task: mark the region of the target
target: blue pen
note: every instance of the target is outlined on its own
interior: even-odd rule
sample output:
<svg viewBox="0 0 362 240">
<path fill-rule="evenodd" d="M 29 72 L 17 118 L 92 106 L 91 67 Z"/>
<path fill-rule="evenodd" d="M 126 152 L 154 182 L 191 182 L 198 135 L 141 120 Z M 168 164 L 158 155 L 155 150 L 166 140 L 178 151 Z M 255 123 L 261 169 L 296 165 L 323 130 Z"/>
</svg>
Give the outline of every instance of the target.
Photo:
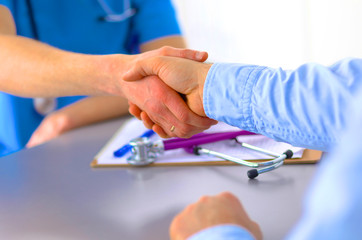
<svg viewBox="0 0 362 240">
<path fill-rule="evenodd" d="M 114 157 L 122 157 L 132 149 L 132 147 L 129 143 L 127 144 L 126 144 L 119 149 L 117 150 L 113 153 Z M 145 137 L 150 137 L 156 133 L 152 130 L 147 130 L 147 131 L 143 133 L 140 137 L 140 138 Z"/>
</svg>

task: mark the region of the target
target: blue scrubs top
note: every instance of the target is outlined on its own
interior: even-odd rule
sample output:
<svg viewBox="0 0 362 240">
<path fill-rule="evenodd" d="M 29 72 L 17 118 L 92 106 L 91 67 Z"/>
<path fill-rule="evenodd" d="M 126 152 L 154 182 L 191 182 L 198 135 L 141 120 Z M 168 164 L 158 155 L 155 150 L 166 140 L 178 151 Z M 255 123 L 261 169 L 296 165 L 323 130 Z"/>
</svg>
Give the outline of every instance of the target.
<svg viewBox="0 0 362 240">
<path fill-rule="evenodd" d="M 74 52 L 93 54 L 109 54 L 118 53 L 129 54 L 138 52 L 140 44 L 162 37 L 173 35 L 179 35 L 180 31 L 177 23 L 174 10 L 169 0 L 128 0 L 132 8 L 136 10 L 135 15 L 120 22 L 108 22 L 103 20 L 107 13 L 101 2 L 106 3 L 111 11 L 116 14 L 122 14 L 125 10 L 123 0 L 90 0 L 84 1 L 64 0 L 60 1 L 38 0 L 30 0 L 31 7 L 34 18 L 34 24 L 32 24 L 28 6 L 25 0 L 0 0 L 0 4 L 6 6 L 12 12 L 16 25 L 18 35 L 34 38 L 37 32 L 38 40 L 58 48 Z M 19 150 L 24 147 L 33 132 L 40 123 L 43 117 L 34 110 L 32 99 L 21 98 L 0 92 L 0 156 Z M 82 97 L 66 97 L 58 99 L 58 109 L 81 98 Z"/>
</svg>

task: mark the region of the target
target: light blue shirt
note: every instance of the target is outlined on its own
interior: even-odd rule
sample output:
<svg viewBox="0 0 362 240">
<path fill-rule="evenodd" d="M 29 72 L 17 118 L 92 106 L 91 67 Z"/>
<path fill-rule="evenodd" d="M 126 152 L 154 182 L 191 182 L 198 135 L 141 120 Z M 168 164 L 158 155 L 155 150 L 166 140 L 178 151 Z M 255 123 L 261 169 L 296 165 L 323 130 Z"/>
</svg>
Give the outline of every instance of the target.
<svg viewBox="0 0 362 240">
<path fill-rule="evenodd" d="M 18 35 L 33 38 L 38 34 L 38 40 L 64 50 L 89 54 L 108 54 L 121 53 L 126 54 L 137 53 L 141 44 L 162 37 L 181 34 L 176 19 L 175 12 L 169 0 L 130 0 L 131 7 L 136 11 L 135 15 L 120 22 L 109 22 L 100 20 L 108 15 L 101 4 L 101 0 L 31 0 L 30 10 L 25 0 L 0 0 L 0 5 L 6 6 L 11 12 L 15 21 Z M 21 149 L 28 141 L 32 133 L 44 118 L 34 110 L 32 99 L 22 98 L 0 92 L 0 157 Z M 124 12 L 124 0 L 103 0 L 116 15 Z M 80 97 L 66 97 L 58 99 L 58 109 L 63 107 L 80 99 Z M 30 16 L 31 11 L 34 17 L 33 25 Z"/>
<path fill-rule="evenodd" d="M 323 150 L 330 150 L 329 157 L 323 159 L 306 199 L 303 216 L 300 221 L 287 237 L 287 239 L 360 239 L 362 235 L 362 123 L 362 59 L 345 59 L 329 67 L 325 67 L 317 64 L 306 64 L 293 71 L 256 66 L 235 64 L 216 64 L 211 68 L 206 81 L 204 91 L 204 106 L 206 114 L 213 119 L 223 121 L 246 130 L 257 132 L 279 140 L 288 142 L 294 145 Z M 217 230 L 212 227 L 192 236 L 190 240 L 213 239 L 249 239 L 251 235 L 235 226 L 218 226 Z"/>
</svg>

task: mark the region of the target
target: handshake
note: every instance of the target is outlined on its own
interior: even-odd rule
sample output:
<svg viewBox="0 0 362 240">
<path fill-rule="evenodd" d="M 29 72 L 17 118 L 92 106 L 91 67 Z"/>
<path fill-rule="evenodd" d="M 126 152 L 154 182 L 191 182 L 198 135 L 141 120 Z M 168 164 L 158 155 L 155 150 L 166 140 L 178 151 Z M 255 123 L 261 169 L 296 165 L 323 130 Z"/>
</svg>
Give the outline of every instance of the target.
<svg viewBox="0 0 362 240">
<path fill-rule="evenodd" d="M 152 129 L 163 138 L 172 137 L 189 137 L 205 130 L 217 123 L 217 121 L 207 118 L 203 106 L 203 91 L 208 72 L 212 64 L 203 63 L 209 57 L 206 52 L 197 51 L 185 49 L 177 49 L 169 47 L 164 48 L 139 55 L 130 68 L 122 77 L 128 87 L 122 89 L 132 89 L 137 88 L 132 96 L 128 94 L 124 93 L 129 101 L 129 112 L 142 121 L 147 128 Z"/>
</svg>

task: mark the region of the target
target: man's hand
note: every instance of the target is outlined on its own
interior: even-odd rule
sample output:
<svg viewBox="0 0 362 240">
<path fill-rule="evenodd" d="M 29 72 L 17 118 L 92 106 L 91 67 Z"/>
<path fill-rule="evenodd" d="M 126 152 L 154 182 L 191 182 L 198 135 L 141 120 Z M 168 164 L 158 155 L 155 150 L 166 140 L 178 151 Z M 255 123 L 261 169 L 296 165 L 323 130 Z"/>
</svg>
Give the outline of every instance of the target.
<svg viewBox="0 0 362 240">
<path fill-rule="evenodd" d="M 162 137 L 190 137 L 195 134 L 203 131 L 217 122 L 208 118 L 199 116 L 195 110 L 188 107 L 183 100 L 181 96 L 155 76 L 136 82 L 124 81 L 122 84 L 123 94 L 132 104 L 133 108 L 139 112 L 134 115 L 143 120 L 147 128 L 152 128 Z M 162 53 L 163 55 L 179 56 L 177 57 L 161 58 L 159 50 L 141 54 L 131 62 L 129 72 L 135 71 L 145 63 L 158 65 L 160 59 L 171 60 L 178 60 L 183 58 L 202 61 L 207 59 L 207 53 L 190 50 L 184 50 L 165 47 Z M 188 102 L 196 103 L 199 103 L 199 109 L 202 108 L 198 112 L 203 111 L 202 102 L 194 100 L 197 96 L 193 95 L 187 98 Z M 210 66 L 205 64 L 200 64 L 206 69 L 206 74 Z M 190 61 L 184 62 L 190 64 L 198 62 L 196 61 Z M 145 112 L 141 118 L 141 109 Z M 178 69 L 181 72 L 182 67 Z M 193 89 L 189 91 L 195 92 Z"/>
<path fill-rule="evenodd" d="M 152 58 L 139 60 L 130 71 L 123 76 L 123 79 L 127 81 L 133 81 L 142 79 L 147 76 L 155 75 L 176 91 L 185 95 L 187 104 L 192 111 L 198 115 L 206 117 L 203 106 L 203 88 L 206 77 L 211 65 L 179 58 L 169 57 L 156 57 Z M 161 136 L 173 136 L 169 134 L 170 124 L 155 121 L 150 115 L 152 113 L 143 108 L 131 101 L 130 102 L 130 113 L 143 121 L 146 127 L 151 128 Z M 199 132 L 195 131 L 191 132 L 184 128 L 182 130 L 185 134 L 178 134 L 179 137 L 188 137 Z M 175 125 L 175 129 L 179 129 L 179 126 Z M 213 120 L 212 124 L 216 124 L 217 122 Z"/>
<path fill-rule="evenodd" d="M 262 239 L 262 234 L 259 225 L 250 219 L 243 207 L 237 198 L 230 193 L 222 193 L 213 197 L 206 196 L 202 197 L 199 201 L 186 207 L 182 212 L 175 217 L 170 226 L 170 240 L 183 240 L 202 230 L 216 225 L 227 224 L 237 225 L 246 229 L 258 240 Z"/>
<path fill-rule="evenodd" d="M 203 107 L 203 89 L 207 74 L 212 64 L 208 64 L 192 61 L 186 59 L 171 57 L 155 57 L 151 58 L 143 59 L 137 62 L 122 78 L 126 81 L 133 81 L 140 80 L 145 77 L 154 75 L 157 76 L 169 86 L 178 92 L 186 95 L 187 103 L 191 110 L 201 116 L 206 116 Z"/>
<path fill-rule="evenodd" d="M 164 83 L 156 76 L 151 76 L 142 80 L 134 82 L 124 82 L 124 87 L 129 91 L 125 94 L 128 100 L 137 105 L 139 108 L 148 113 L 147 117 L 148 121 L 153 123 L 145 126 L 152 129 L 154 123 L 164 127 L 164 132 L 154 129 L 161 137 L 189 137 L 205 130 L 215 123 L 215 121 L 208 118 L 199 116 L 190 110 L 180 95 Z M 171 129 L 173 125 L 175 130 Z"/>
</svg>

